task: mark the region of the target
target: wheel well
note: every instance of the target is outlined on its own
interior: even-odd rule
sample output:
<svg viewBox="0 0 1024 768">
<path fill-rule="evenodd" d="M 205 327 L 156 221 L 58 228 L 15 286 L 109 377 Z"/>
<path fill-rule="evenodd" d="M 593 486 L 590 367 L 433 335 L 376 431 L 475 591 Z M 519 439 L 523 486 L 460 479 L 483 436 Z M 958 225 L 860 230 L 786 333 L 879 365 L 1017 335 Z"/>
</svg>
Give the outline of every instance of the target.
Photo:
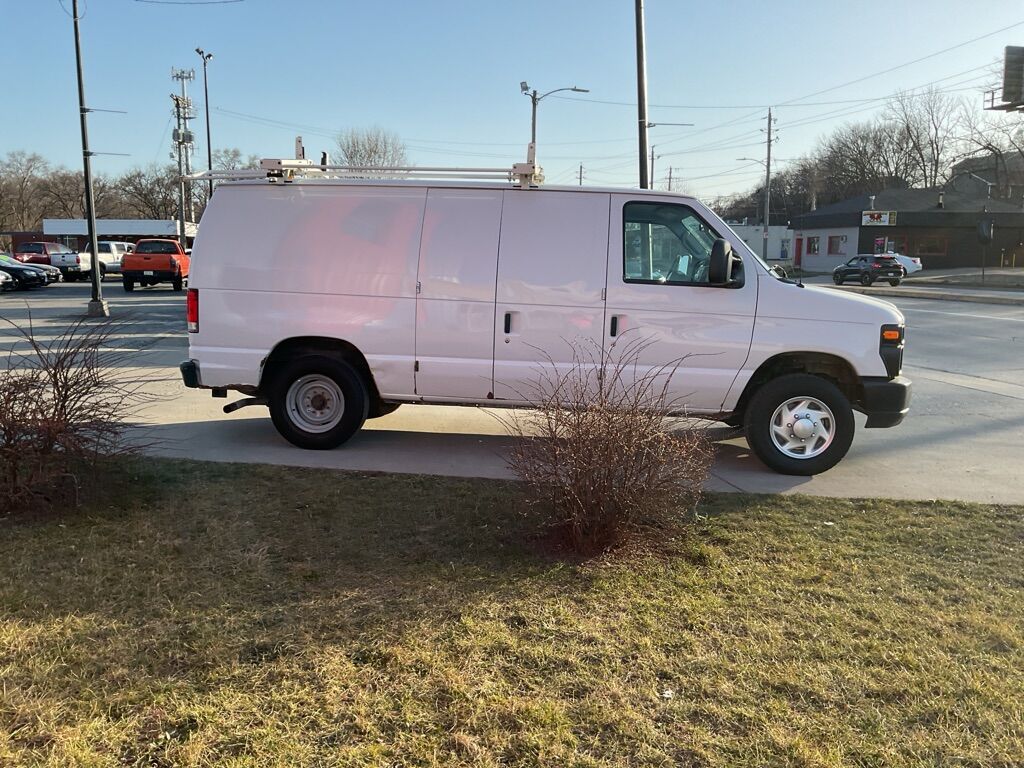
<svg viewBox="0 0 1024 768">
<path fill-rule="evenodd" d="M 278 343 L 263 361 L 259 393 L 265 396 L 264 385 L 269 379 L 271 373 L 285 362 L 298 356 L 318 354 L 338 357 L 346 361 L 362 375 L 367 386 L 370 399 L 370 413 L 374 414 L 381 405 L 380 395 L 372 373 L 365 357 L 359 349 L 349 342 L 334 338 L 309 336 L 291 338 Z"/>
<path fill-rule="evenodd" d="M 780 376 L 795 373 L 804 373 L 819 376 L 834 383 L 852 404 L 862 399 L 862 394 L 860 380 L 851 364 L 843 358 L 823 353 L 811 352 L 793 352 L 776 355 L 762 363 L 748 382 L 738 402 L 734 412 L 734 418 L 742 421 L 747 405 L 754 394 L 762 385 Z"/>
</svg>

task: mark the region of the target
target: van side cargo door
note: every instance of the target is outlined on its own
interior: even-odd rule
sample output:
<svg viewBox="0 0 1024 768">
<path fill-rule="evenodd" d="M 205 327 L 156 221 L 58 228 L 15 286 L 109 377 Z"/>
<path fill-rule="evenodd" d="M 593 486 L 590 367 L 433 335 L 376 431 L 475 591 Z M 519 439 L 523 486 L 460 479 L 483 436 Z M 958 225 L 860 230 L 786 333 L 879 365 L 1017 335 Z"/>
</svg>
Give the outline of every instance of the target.
<svg viewBox="0 0 1024 768">
<path fill-rule="evenodd" d="M 536 393 L 539 378 L 552 372 L 552 362 L 560 374 L 572 367 L 574 343 L 600 357 L 605 316 L 604 288 L 606 280 L 609 194 L 530 189 L 506 191 L 502 217 L 494 327 L 494 397 L 499 400 L 527 401 Z"/>
<path fill-rule="evenodd" d="M 416 356 L 415 389 L 418 396 L 486 400 L 492 391 L 495 286 L 503 192 L 499 189 L 436 189 L 428 190 L 419 256 L 415 346 Z"/>
</svg>

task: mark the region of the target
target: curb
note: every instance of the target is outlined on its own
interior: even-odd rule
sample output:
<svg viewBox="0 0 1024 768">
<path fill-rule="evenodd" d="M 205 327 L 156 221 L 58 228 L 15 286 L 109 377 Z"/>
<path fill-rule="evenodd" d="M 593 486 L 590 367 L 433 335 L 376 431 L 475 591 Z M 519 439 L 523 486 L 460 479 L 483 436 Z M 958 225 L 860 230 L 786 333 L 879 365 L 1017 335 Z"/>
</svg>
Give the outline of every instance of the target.
<svg viewBox="0 0 1024 768">
<path fill-rule="evenodd" d="M 1024 306 L 1024 294 L 1004 296 L 963 292 L 936 291 L 931 289 L 922 289 L 893 287 L 885 289 L 854 286 L 840 286 L 830 285 L 829 288 L 879 297 L 908 298 L 920 298 L 937 300 Z"/>
</svg>

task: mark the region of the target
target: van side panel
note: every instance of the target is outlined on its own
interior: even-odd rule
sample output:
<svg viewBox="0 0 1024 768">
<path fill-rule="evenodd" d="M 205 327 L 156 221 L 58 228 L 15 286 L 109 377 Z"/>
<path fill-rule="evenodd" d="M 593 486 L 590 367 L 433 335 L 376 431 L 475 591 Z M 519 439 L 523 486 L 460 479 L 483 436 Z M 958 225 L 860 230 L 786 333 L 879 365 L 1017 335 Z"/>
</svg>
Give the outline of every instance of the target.
<svg viewBox="0 0 1024 768">
<path fill-rule="evenodd" d="M 413 381 L 416 270 L 427 189 L 389 187 L 269 184 L 224 184 L 213 197 L 194 246 L 190 287 L 200 290 L 200 329 L 191 339 L 190 356 L 199 362 L 203 387 L 258 385 L 263 360 L 278 343 L 297 336 L 320 336 L 348 341 L 364 352 L 381 393 L 412 395 Z"/>
<path fill-rule="evenodd" d="M 494 333 L 493 325 L 499 230 L 502 210 L 502 189 L 451 189 L 439 188 L 428 192 L 419 261 L 420 293 L 417 300 L 416 338 L 416 394 L 423 397 L 448 397 L 485 400 L 491 393 Z"/>
<path fill-rule="evenodd" d="M 604 339 L 605 317 L 604 291 L 607 265 L 609 194 L 540 190 L 506 190 L 502 217 L 495 318 L 494 395 L 499 400 L 523 401 L 535 393 L 540 376 L 552 373 L 551 361 L 562 374 L 572 366 L 573 343 L 599 359 Z"/>
</svg>

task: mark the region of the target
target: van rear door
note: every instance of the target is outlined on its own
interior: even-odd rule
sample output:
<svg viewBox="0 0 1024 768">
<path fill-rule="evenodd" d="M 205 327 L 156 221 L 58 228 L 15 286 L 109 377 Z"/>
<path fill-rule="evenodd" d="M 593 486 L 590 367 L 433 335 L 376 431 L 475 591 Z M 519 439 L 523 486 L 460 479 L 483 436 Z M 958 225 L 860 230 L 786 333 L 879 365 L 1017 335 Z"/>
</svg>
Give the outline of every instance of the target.
<svg viewBox="0 0 1024 768">
<path fill-rule="evenodd" d="M 561 374 L 572 368 L 574 343 L 600 356 L 604 334 L 605 316 L 604 294 L 608 243 L 609 194 L 532 189 L 506 191 L 502 215 L 494 328 L 494 398 L 507 401 L 529 401 L 536 394 L 539 377 L 552 371 L 552 362 Z"/>
</svg>

